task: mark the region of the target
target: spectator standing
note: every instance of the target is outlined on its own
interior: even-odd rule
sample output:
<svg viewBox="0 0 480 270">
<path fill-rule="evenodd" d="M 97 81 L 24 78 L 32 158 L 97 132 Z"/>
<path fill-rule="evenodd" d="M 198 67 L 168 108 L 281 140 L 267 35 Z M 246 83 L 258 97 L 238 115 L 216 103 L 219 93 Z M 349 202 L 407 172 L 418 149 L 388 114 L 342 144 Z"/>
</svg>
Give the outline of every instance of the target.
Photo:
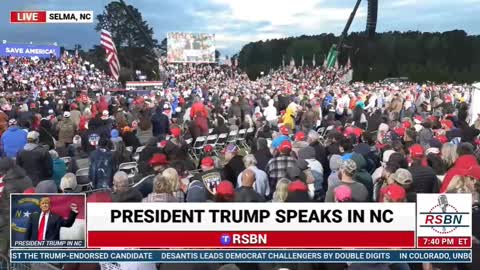
<svg viewBox="0 0 480 270">
<path fill-rule="evenodd" d="M 17 164 L 21 167 L 25 169 L 28 175 L 32 179 L 34 186 L 38 183 L 43 180 L 51 179 L 53 172 L 53 162 L 51 157 L 47 149 L 39 145 L 39 133 L 36 131 L 30 131 L 27 136 L 27 143 L 22 150 L 18 153 L 17 158 Z"/>
<path fill-rule="evenodd" d="M 27 132 L 19 127 L 15 119 L 9 119 L 9 127 L 2 135 L 1 139 L 3 150 L 3 155 L 9 158 L 16 158 L 18 152 L 23 149 L 27 142 Z"/>
</svg>

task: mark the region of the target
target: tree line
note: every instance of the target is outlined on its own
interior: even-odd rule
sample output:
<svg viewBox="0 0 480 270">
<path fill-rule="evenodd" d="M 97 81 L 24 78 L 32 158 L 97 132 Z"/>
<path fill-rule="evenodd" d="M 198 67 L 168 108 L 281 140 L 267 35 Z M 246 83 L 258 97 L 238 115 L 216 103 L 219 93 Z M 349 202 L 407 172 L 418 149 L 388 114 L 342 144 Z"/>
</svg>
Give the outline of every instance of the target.
<svg viewBox="0 0 480 270">
<path fill-rule="evenodd" d="M 480 36 L 468 35 L 464 30 L 456 30 L 441 33 L 437 32 L 433 33 L 412 31 L 406 32 L 389 32 L 377 34 L 372 41 L 363 33 L 352 33 L 346 37 L 345 42 L 338 59 L 340 65 L 345 65 L 350 57 L 354 71 L 353 80 L 370 82 L 392 77 L 408 77 L 411 81 L 423 82 L 427 81 L 438 82 L 472 82 L 480 80 Z M 262 71 L 266 74 L 271 70 L 282 66 L 282 58 L 288 66 L 293 56 L 296 66 L 301 65 L 302 56 L 306 65 L 312 65 L 314 55 L 316 64 L 321 66 L 332 45 L 337 43 L 340 38 L 332 34 L 323 34 L 312 36 L 303 36 L 252 42 L 244 46 L 238 55 L 240 67 L 252 78 L 258 77 Z"/>
</svg>

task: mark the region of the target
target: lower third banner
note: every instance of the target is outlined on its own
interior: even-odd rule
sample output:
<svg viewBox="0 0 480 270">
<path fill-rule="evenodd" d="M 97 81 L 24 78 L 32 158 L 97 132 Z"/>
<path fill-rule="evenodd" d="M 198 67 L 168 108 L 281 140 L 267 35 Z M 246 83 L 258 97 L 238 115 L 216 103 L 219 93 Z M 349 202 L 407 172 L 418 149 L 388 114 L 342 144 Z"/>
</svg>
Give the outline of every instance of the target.
<svg viewBox="0 0 480 270">
<path fill-rule="evenodd" d="M 95 262 L 145 262 L 168 263 L 276 263 L 284 262 L 295 263 L 342 263 L 346 262 L 357 263 L 429 262 L 434 263 L 470 263 L 472 258 L 471 250 L 450 250 L 446 251 L 434 250 L 313 250 L 114 250 L 84 250 L 11 250 L 11 262 L 29 263 L 48 262 L 52 263 Z"/>
</svg>

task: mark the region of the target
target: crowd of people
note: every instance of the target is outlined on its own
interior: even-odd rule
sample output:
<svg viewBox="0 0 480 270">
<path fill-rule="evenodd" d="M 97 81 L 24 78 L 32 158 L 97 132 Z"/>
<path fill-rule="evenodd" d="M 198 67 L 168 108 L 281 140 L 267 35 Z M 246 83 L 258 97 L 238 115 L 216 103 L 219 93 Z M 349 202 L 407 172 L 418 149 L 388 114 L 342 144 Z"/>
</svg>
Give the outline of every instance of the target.
<svg viewBox="0 0 480 270">
<path fill-rule="evenodd" d="M 8 202 L 10 193 L 87 193 L 88 201 L 121 202 L 319 202 L 371 202 L 388 203 L 415 202 L 417 193 L 469 193 L 473 198 L 474 263 L 470 265 L 392 264 L 312 264 L 283 266 L 289 269 L 443 269 L 478 269 L 479 224 L 480 160 L 480 119 L 469 125 L 472 87 L 467 85 L 399 83 L 343 83 L 336 72 L 319 67 L 303 67 L 280 69 L 253 81 L 238 70 L 212 65 L 176 65 L 164 63 L 163 69 L 168 75 L 164 88 L 145 96 L 129 92 L 92 92 L 90 82 L 104 88 L 113 82 L 98 71 L 83 69 L 74 56 L 61 59 L 35 62 L 18 59 L 1 61 L 4 72 L 0 103 L 0 130 L 1 138 L 0 181 L 2 209 L 2 230 L 8 234 L 9 225 Z M 218 269 L 219 265 L 160 265 L 158 269 L 201 269 L 196 267 Z M 220 269 L 280 269 L 273 265 L 227 265 Z M 67 88 L 70 83 L 87 90 L 76 94 L 54 91 Z M 212 143 L 202 143 L 207 135 L 221 135 Z M 133 170 L 120 165 L 134 163 Z"/>
</svg>

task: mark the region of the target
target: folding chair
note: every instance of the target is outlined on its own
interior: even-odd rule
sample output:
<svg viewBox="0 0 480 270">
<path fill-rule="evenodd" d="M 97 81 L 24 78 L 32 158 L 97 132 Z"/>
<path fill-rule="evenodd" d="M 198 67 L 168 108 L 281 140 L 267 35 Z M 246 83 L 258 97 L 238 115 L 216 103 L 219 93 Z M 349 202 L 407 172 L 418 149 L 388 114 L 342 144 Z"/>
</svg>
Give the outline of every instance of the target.
<svg viewBox="0 0 480 270">
<path fill-rule="evenodd" d="M 244 142 L 246 142 L 246 138 L 247 134 L 246 129 L 242 129 L 238 131 L 238 135 L 236 140 L 236 144 L 240 147 L 242 147 L 242 146 L 247 149 L 249 148 L 247 144 Z"/>
<path fill-rule="evenodd" d="M 324 127 L 320 127 L 317 129 L 317 133 L 322 137 L 323 137 L 323 133 L 324 133 L 326 128 Z"/>
<path fill-rule="evenodd" d="M 197 159 L 199 154 L 201 150 L 202 151 L 205 144 L 207 140 L 207 136 L 199 136 L 201 137 L 197 137 L 194 143 L 192 148 L 192 152 L 196 160 Z"/>
<path fill-rule="evenodd" d="M 185 141 L 187 149 L 187 153 L 190 158 L 193 159 L 194 159 L 193 152 L 192 154 L 193 150 L 192 146 L 193 140 L 194 139 L 190 138 L 186 140 Z"/>
<path fill-rule="evenodd" d="M 93 190 L 93 184 L 92 184 L 90 179 L 89 178 L 89 168 L 83 168 L 78 170 L 77 169 L 76 175 L 77 181 L 77 185 L 79 189 L 80 192 L 89 191 L 89 190 Z"/>
<path fill-rule="evenodd" d="M 137 161 L 138 162 L 140 154 L 145 148 L 145 146 L 141 146 L 137 148 L 133 156 L 133 160 Z"/>
<path fill-rule="evenodd" d="M 80 159 L 76 160 L 77 165 L 79 169 L 88 168 L 89 168 L 90 162 L 89 158 L 83 158 L 85 159 Z"/>
<path fill-rule="evenodd" d="M 221 135 L 220 133 L 215 144 L 217 146 L 214 149 L 215 153 L 218 155 L 219 155 L 218 151 L 223 149 L 225 146 L 227 140 L 228 134 L 229 133 L 222 133 Z"/>
<path fill-rule="evenodd" d="M 229 144 L 236 144 L 237 139 L 238 135 L 238 130 L 235 130 L 231 131 L 228 135 L 228 137 L 226 141 Z"/>
<path fill-rule="evenodd" d="M 119 171 L 123 171 L 128 174 L 129 184 L 131 187 L 134 183 L 133 182 L 133 180 L 138 173 L 138 166 L 137 162 L 124 162 L 126 163 L 121 163 L 119 166 Z"/>
<path fill-rule="evenodd" d="M 218 141 L 218 134 L 214 134 L 207 136 L 207 137 L 205 145 L 211 145 L 215 150 L 217 139 Z"/>
<path fill-rule="evenodd" d="M 148 179 L 152 179 L 152 176 L 156 176 L 154 175 L 149 175 L 143 178 L 139 181 L 138 182 L 133 184 L 132 188 L 136 188 L 140 186 L 146 181 L 148 181 Z"/>
<path fill-rule="evenodd" d="M 129 154 L 128 153 L 129 161 L 132 157 L 133 151 L 133 147 L 131 146 L 126 147 L 125 149 Z"/>
</svg>

